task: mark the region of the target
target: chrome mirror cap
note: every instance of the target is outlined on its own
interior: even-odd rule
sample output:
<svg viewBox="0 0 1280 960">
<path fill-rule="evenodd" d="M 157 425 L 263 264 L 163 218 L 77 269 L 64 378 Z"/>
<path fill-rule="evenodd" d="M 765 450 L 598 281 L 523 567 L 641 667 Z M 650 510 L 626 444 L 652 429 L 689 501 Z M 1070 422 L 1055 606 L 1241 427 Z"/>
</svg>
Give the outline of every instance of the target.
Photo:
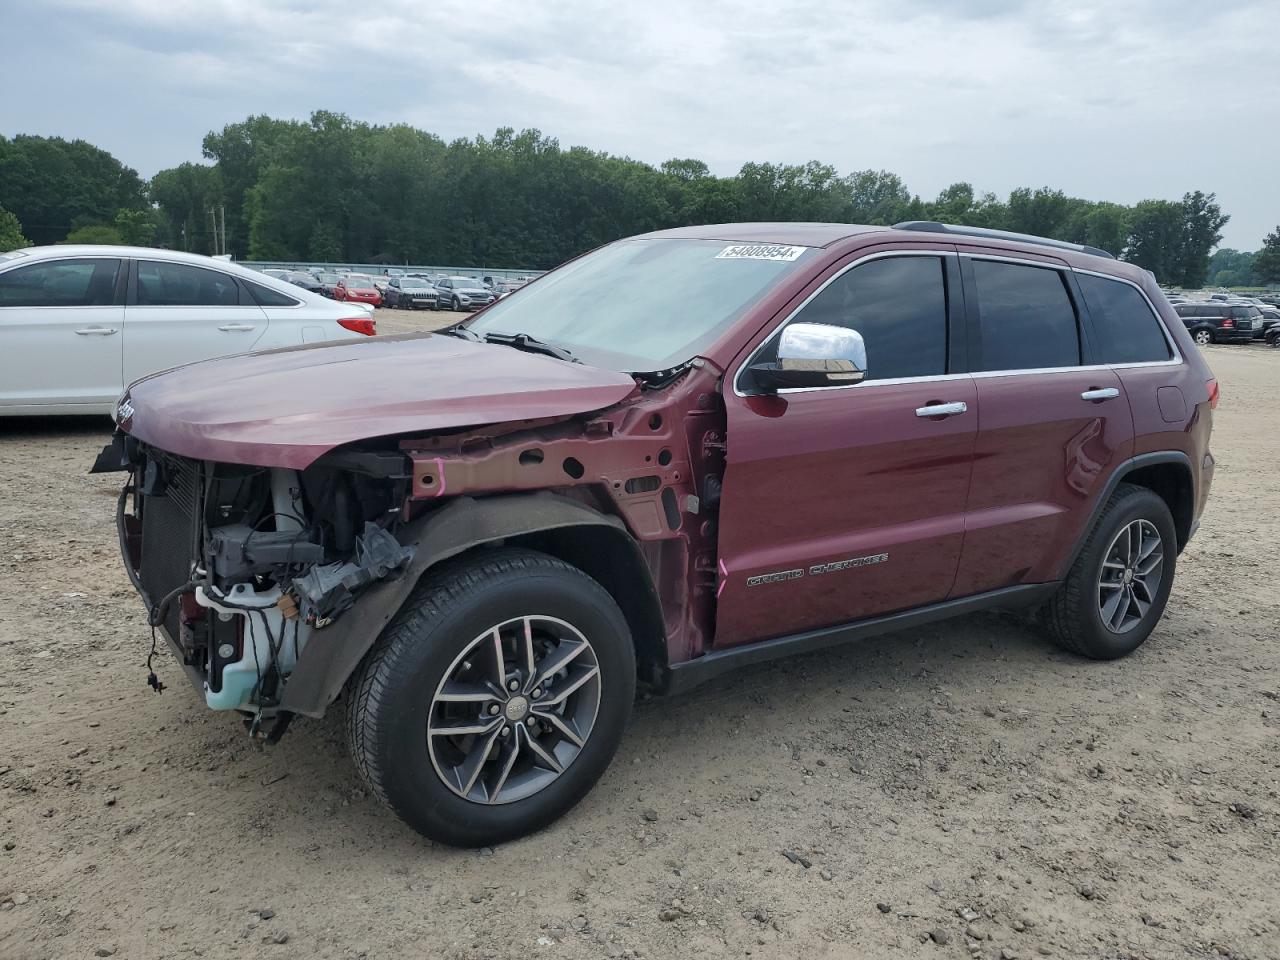
<svg viewBox="0 0 1280 960">
<path fill-rule="evenodd" d="M 806 385 L 838 385 L 856 383 L 864 378 L 867 365 L 866 346 L 861 334 L 849 328 L 827 324 L 798 322 L 784 328 L 779 339 L 777 369 L 782 374 L 800 375 L 804 379 L 814 381 Z"/>
</svg>

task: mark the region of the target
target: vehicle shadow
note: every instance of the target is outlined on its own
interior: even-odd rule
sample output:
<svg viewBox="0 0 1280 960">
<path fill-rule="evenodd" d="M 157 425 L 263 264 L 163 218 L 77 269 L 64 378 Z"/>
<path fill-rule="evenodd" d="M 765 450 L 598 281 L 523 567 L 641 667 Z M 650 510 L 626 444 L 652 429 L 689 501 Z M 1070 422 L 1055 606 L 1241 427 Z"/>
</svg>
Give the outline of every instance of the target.
<svg viewBox="0 0 1280 960">
<path fill-rule="evenodd" d="M 744 776 L 752 776 L 749 758 L 760 750 L 762 742 L 809 742 L 811 749 L 852 754 L 867 748 L 862 736 L 868 728 L 889 723 L 909 704 L 925 704 L 954 696 L 970 701 L 999 702 L 998 676 L 1031 681 L 1041 675 L 1047 661 L 1076 667 L 1086 662 L 1062 651 L 1036 631 L 1027 614 L 986 611 L 950 621 L 871 638 L 822 651 L 743 668 L 674 697 L 641 694 L 617 756 L 597 787 L 569 814 L 540 833 L 505 846 L 540 850 L 543 844 L 556 844 L 556 834 L 607 836 L 616 826 L 618 809 L 639 782 L 656 797 L 686 795 L 690 776 L 728 755 L 748 758 Z M 328 834 L 343 836 L 343 843 L 375 851 L 387 867 L 421 865 L 424 851 L 446 863 L 475 854 L 432 843 L 414 834 L 362 788 L 347 752 L 344 702 L 338 701 L 321 720 L 296 725 L 276 749 L 272 765 L 299 782 L 327 785 L 321 794 L 330 798 Z M 281 830 L 313 821 L 314 817 L 277 818 Z M 769 777 L 765 762 L 754 775 Z M 824 731 L 820 745 L 813 731 Z"/>
</svg>

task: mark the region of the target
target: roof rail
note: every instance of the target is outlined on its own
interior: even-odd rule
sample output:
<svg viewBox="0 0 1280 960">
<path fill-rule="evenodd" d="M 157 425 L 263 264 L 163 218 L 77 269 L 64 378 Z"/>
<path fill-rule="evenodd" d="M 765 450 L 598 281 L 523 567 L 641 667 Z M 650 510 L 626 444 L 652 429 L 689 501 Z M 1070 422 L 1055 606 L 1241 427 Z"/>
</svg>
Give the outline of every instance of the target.
<svg viewBox="0 0 1280 960">
<path fill-rule="evenodd" d="M 1069 250 L 1110 259 L 1117 259 L 1112 253 L 1096 247 L 1014 232 L 986 228 L 947 224 L 934 221 L 915 220 L 901 222 L 893 225 L 893 229 L 924 232 L 961 235 L 1026 243 Z"/>
</svg>

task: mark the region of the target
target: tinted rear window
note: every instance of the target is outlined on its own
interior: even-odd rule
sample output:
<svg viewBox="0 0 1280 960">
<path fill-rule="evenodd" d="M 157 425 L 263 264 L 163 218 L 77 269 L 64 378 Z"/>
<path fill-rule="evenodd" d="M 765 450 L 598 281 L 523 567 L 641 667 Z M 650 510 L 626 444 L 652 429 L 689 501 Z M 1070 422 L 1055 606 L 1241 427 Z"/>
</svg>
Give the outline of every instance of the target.
<svg viewBox="0 0 1280 960">
<path fill-rule="evenodd" d="M 1075 312 L 1060 270 L 994 261 L 974 260 L 972 264 L 978 296 L 981 348 L 981 363 L 977 370 L 992 371 L 1076 366 L 1080 364 L 1080 342 Z"/>
<path fill-rule="evenodd" d="M 1106 363 L 1135 363 L 1168 360 L 1171 353 L 1158 319 L 1151 309 L 1146 299 L 1138 289 L 1124 282 L 1080 273 L 1077 277 L 1096 333 L 1100 342 L 1101 360 Z"/>
<path fill-rule="evenodd" d="M 185 306 L 228 306 L 240 304 L 240 290 L 234 278 L 221 272 L 176 262 L 139 261 L 137 265 L 137 303 L 142 305 Z"/>
</svg>

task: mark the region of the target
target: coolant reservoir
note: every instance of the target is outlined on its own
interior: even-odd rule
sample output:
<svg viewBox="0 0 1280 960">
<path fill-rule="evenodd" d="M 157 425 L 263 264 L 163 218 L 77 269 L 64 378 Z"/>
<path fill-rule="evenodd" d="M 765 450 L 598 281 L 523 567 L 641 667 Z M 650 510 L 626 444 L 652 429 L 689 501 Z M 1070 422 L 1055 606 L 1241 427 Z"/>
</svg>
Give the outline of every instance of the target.
<svg viewBox="0 0 1280 960">
<path fill-rule="evenodd" d="M 243 617 L 243 646 L 240 658 L 223 666 L 221 690 L 214 692 L 206 679 L 204 689 L 207 705 L 214 710 L 254 709 L 257 687 L 276 659 L 281 676 L 289 676 L 312 628 L 294 621 L 286 621 L 276 605 L 282 593 L 277 586 L 257 592 L 248 584 L 238 584 L 224 597 L 211 596 L 203 587 L 196 588 L 196 601 L 217 617 Z"/>
</svg>

